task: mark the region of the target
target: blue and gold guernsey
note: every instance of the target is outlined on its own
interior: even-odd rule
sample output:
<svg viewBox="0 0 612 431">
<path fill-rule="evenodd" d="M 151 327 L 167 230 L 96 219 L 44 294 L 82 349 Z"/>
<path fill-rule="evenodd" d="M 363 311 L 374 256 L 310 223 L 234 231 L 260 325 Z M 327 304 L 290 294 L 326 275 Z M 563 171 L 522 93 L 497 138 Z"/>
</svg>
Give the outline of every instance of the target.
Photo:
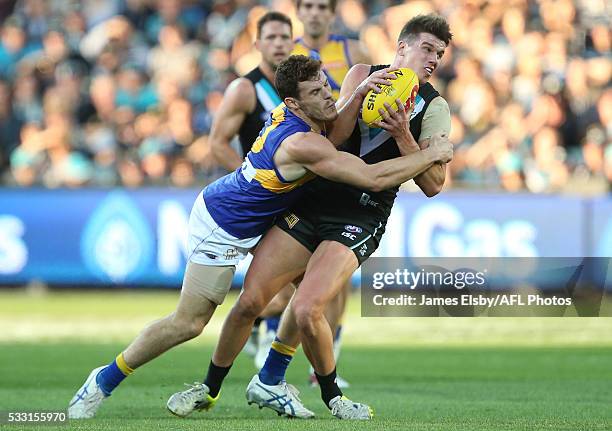
<svg viewBox="0 0 612 431">
<path fill-rule="evenodd" d="M 273 224 L 275 217 L 283 212 L 298 198 L 302 185 L 316 176 L 310 172 L 295 180 L 289 181 L 285 180 L 277 169 L 273 157 L 283 140 L 296 133 L 313 131 L 308 124 L 289 110 L 285 105 L 281 104 L 272 111 L 264 127 L 255 141 L 242 166 L 235 171 L 219 179 L 206 187 L 203 191 L 203 197 L 210 215 L 219 226 L 228 233 L 239 239 L 251 238 L 261 235 Z"/>
<path fill-rule="evenodd" d="M 327 77 L 333 92 L 334 97 L 337 101 L 340 91 L 341 85 L 345 77 L 349 70 L 353 65 L 350 55 L 349 46 L 349 39 L 344 36 L 331 34 L 327 43 L 319 50 L 313 49 L 306 45 L 302 38 L 296 39 L 292 55 L 304 55 L 321 61 L 323 70 Z"/>
</svg>

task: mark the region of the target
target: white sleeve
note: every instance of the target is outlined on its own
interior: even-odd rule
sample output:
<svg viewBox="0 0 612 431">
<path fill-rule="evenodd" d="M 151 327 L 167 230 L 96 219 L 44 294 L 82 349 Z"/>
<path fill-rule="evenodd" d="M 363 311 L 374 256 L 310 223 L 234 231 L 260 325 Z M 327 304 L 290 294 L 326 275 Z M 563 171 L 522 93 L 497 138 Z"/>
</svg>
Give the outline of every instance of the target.
<svg viewBox="0 0 612 431">
<path fill-rule="evenodd" d="M 441 97 L 436 97 L 429 104 L 423 118 L 421 126 L 421 132 L 418 141 L 420 141 L 431 138 L 432 135 L 442 132 L 449 136 L 451 127 L 450 109 L 446 100 Z"/>
</svg>

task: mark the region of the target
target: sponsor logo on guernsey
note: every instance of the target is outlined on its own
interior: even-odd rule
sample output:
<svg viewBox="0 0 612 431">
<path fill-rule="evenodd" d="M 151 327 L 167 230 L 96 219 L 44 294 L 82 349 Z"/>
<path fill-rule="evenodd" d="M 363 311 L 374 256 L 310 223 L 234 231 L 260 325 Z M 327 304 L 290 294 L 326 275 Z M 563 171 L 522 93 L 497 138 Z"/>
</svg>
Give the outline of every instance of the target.
<svg viewBox="0 0 612 431">
<path fill-rule="evenodd" d="M 341 233 L 342 236 L 348 238 L 353 241 L 355 241 L 357 237 L 356 236 L 356 235 L 345 231 Z"/>
<path fill-rule="evenodd" d="M 345 229 L 347 232 L 356 233 L 362 233 L 363 230 L 360 227 L 352 225 L 347 225 L 346 224 Z"/>
<path fill-rule="evenodd" d="M 289 213 L 288 215 L 284 217 L 285 220 L 289 228 L 290 229 L 291 229 L 299 222 L 299 218 L 294 214 L 293 213 Z"/>
<path fill-rule="evenodd" d="M 227 260 L 232 260 L 238 257 L 238 251 L 234 248 L 229 248 L 231 249 L 227 249 L 224 254 L 224 259 Z"/>
<path fill-rule="evenodd" d="M 362 257 L 365 256 L 365 255 L 367 251 L 367 244 L 364 243 L 359 250 L 359 253 Z"/>
<path fill-rule="evenodd" d="M 362 195 L 359 201 L 360 204 L 364 206 L 368 206 L 368 205 L 376 208 L 379 204 L 379 203 L 371 199 L 370 195 L 365 193 L 362 193 Z"/>
</svg>

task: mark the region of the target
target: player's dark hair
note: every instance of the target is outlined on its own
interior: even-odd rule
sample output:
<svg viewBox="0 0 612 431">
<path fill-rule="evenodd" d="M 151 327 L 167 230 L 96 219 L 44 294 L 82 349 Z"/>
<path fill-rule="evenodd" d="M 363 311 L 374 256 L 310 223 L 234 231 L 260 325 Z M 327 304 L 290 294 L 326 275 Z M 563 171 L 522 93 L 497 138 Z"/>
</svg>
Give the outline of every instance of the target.
<svg viewBox="0 0 612 431">
<path fill-rule="evenodd" d="M 329 0 L 328 2 L 329 6 L 331 9 L 331 11 L 335 13 L 337 2 L 337 0 Z M 296 0 L 296 9 L 300 9 L 299 8 L 301 4 L 302 0 Z"/>
<path fill-rule="evenodd" d="M 398 38 L 398 41 L 402 40 L 408 42 L 420 33 L 428 33 L 432 34 L 444 42 L 447 46 L 453 37 L 448 23 L 442 16 L 435 14 L 428 14 L 426 15 L 418 15 L 409 20 L 404 26 Z"/>
<path fill-rule="evenodd" d="M 321 65 L 321 61 L 302 55 L 292 55 L 278 66 L 275 77 L 275 86 L 282 101 L 287 97 L 291 97 L 299 99 L 299 95 L 298 86 L 299 82 L 303 82 L 316 79 L 319 75 Z"/>
<path fill-rule="evenodd" d="M 265 14 L 258 20 L 257 25 L 257 36 L 256 34 L 257 39 L 261 39 L 261 34 L 263 27 L 266 23 L 275 21 L 283 23 L 288 25 L 292 34 L 293 29 L 291 19 L 283 13 L 273 11 Z"/>
</svg>

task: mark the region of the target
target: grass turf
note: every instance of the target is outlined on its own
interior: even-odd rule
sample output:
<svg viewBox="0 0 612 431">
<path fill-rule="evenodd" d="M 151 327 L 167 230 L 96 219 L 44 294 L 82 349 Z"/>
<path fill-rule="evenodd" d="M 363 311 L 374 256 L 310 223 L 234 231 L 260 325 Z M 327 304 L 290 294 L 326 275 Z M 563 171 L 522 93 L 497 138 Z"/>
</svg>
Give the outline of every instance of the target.
<svg viewBox="0 0 612 431">
<path fill-rule="evenodd" d="M 207 366 L 218 327 L 232 299 L 215 316 L 215 322 L 203 338 L 172 350 L 139 370 L 125 381 L 103 405 L 95 419 L 87 421 L 73 421 L 59 427 L 0 425 L 0 429 L 177 430 L 373 430 L 612 430 L 612 351 L 610 319 L 509 319 L 495 318 L 473 319 L 365 319 L 358 317 L 358 298 L 353 298 L 347 324 L 347 340 L 340 363 L 340 374 L 354 385 L 346 392 L 349 397 L 372 405 L 377 413 L 373 421 L 360 423 L 339 421 L 331 416 L 320 400 L 318 390 L 306 386 L 306 360 L 298 352 L 287 378 L 301 389 L 301 398 L 317 415 L 318 419 L 307 421 L 288 420 L 246 404 L 243 391 L 254 372 L 251 360 L 241 354 L 226 381 L 219 404 L 210 413 L 198 413 L 186 419 L 174 418 L 165 409 L 165 402 L 172 393 L 183 388 L 182 383 L 201 379 Z M 140 293 L 79 291 L 33 296 L 19 292 L 0 294 L 0 378 L 0 411 L 15 410 L 28 411 L 65 409 L 69 400 L 92 368 L 110 362 L 146 321 L 172 311 L 177 294 L 165 292 Z"/>
<path fill-rule="evenodd" d="M 89 421 L 73 421 L 63 426 L 72 429 L 108 430 L 180 429 L 184 430 L 225 429 L 265 430 L 276 429 L 306 430 L 393 429 L 417 430 L 607 430 L 612 426 L 612 348 L 491 348 L 345 348 L 342 361 L 342 374 L 354 384 L 346 393 L 354 399 L 370 403 L 376 411 L 376 418 L 368 423 L 343 422 L 332 418 L 320 400 L 318 390 L 306 388 L 306 363 L 301 355 L 296 358 L 288 378 L 302 388 L 302 401 L 314 410 L 319 419 L 308 421 L 289 420 L 277 417 L 274 412 L 246 405 L 244 389 L 254 370 L 247 357 L 239 358 L 224 386 L 220 402 L 211 412 L 195 414 L 186 419 L 174 418 L 164 408 L 168 396 L 181 388 L 182 382 L 195 380 L 202 374 L 212 349 L 206 346 L 182 346 L 166 354 L 129 377 L 103 405 L 96 418 Z M 69 399 L 93 367 L 105 363 L 121 349 L 122 345 L 57 343 L 53 344 L 11 344 L 2 346 L 3 368 L 0 390 L 1 410 L 47 410 L 64 409 Z"/>
</svg>

